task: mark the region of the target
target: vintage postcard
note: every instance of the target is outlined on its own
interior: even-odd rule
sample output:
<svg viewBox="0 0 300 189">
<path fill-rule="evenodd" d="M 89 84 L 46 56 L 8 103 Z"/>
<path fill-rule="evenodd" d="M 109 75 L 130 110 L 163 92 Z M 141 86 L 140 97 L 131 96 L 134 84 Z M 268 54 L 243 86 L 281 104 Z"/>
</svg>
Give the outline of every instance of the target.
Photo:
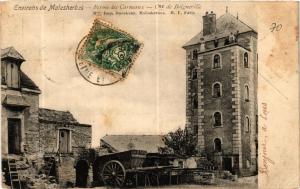
<svg viewBox="0 0 300 189">
<path fill-rule="evenodd" d="M 286 2 L 172 1 L 27 1 L 0 1 L 1 89 L 1 188 L 23 189 L 70 188 L 230 188 L 292 189 L 300 187 L 300 153 L 298 53 L 299 34 L 298 23 L 298 2 Z"/>
</svg>

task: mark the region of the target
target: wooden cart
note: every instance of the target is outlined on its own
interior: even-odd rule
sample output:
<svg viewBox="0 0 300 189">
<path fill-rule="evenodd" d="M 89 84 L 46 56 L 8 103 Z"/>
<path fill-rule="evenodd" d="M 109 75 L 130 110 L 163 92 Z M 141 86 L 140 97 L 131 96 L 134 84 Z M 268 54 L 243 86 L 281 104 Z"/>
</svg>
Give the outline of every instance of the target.
<svg viewBox="0 0 300 189">
<path fill-rule="evenodd" d="M 93 174 L 93 178 L 95 185 L 101 185 L 117 187 L 121 187 L 127 185 L 159 185 L 162 178 L 170 173 L 170 169 L 173 168 L 169 161 L 175 158 L 165 155 L 150 154 L 145 151 L 137 150 L 130 150 L 123 152 L 115 153 L 104 155 L 97 157 L 94 163 L 93 167 L 94 171 Z"/>
<path fill-rule="evenodd" d="M 172 161 L 176 158 L 174 155 L 161 154 L 155 153 L 147 153 L 146 151 L 136 150 L 130 150 L 128 151 L 115 153 L 104 155 L 97 157 L 93 165 L 93 175 L 94 185 L 97 186 L 101 185 L 114 187 L 133 186 L 157 186 L 171 184 L 178 184 L 186 181 L 186 177 L 201 170 L 197 169 L 189 169 L 176 167 L 172 165 Z"/>
</svg>

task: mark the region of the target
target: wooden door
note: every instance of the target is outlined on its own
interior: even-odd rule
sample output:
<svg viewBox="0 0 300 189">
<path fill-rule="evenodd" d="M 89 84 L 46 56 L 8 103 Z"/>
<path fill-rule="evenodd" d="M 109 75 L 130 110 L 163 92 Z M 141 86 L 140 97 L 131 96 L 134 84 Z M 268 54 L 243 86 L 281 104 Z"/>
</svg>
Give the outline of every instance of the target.
<svg viewBox="0 0 300 189">
<path fill-rule="evenodd" d="M 59 147 L 60 153 L 67 153 L 71 152 L 69 150 L 69 130 L 68 130 L 63 129 L 59 130 Z"/>
<path fill-rule="evenodd" d="M 8 153 L 11 154 L 20 154 L 21 152 L 21 120 L 19 119 L 8 119 Z"/>
<path fill-rule="evenodd" d="M 10 62 L 12 63 L 8 63 L 6 68 L 7 72 L 7 86 L 13 88 L 19 88 L 19 70 L 18 65 L 15 65 L 17 64 Z"/>
<path fill-rule="evenodd" d="M 232 170 L 232 159 L 230 158 L 225 158 L 224 156 L 223 161 L 223 169 L 228 171 L 232 172 L 233 168 Z"/>
</svg>

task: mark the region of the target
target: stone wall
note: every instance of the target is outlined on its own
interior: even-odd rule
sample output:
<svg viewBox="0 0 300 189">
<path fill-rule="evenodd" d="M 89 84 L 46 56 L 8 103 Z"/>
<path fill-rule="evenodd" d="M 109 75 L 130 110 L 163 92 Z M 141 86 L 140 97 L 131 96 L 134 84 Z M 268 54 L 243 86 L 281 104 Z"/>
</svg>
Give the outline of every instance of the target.
<svg viewBox="0 0 300 189">
<path fill-rule="evenodd" d="M 256 34 L 249 32 L 238 35 L 237 43 L 215 48 L 212 42 L 205 43 L 206 51 L 200 51 L 200 44 L 192 46 L 186 48 L 186 58 L 187 62 L 186 67 L 186 125 L 189 130 L 193 131 L 195 125 L 198 125 L 198 155 L 203 155 L 209 158 L 216 159 L 215 161 L 221 162 L 222 156 L 231 157 L 234 168 L 240 170 L 240 173 L 245 174 L 253 173 L 257 171 L 257 151 L 255 142 L 257 139 L 257 56 L 256 47 L 257 43 Z M 222 96 L 219 98 L 212 97 L 212 84 L 215 82 L 220 82 L 222 86 Z M 213 113 L 219 110 L 222 114 L 222 127 L 213 127 Z M 213 56 L 218 53 L 221 57 L 222 69 L 212 69 Z M 214 153 L 214 139 L 219 137 L 222 141 L 222 153 L 218 154 Z M 246 51 L 249 55 L 249 68 L 244 68 L 243 60 L 243 56 Z M 245 118 L 248 115 L 250 119 L 250 132 L 245 132 Z M 244 100 L 245 91 L 245 85 L 249 85 L 249 103 Z M 196 96 L 198 100 L 198 106 L 195 110 L 193 106 L 193 98 Z M 197 80 L 192 78 L 193 69 L 197 69 Z M 197 50 L 198 54 L 197 59 L 193 59 L 193 50 Z"/>
<path fill-rule="evenodd" d="M 65 124 L 52 122 L 48 122 L 40 121 L 40 150 L 43 152 L 49 152 L 47 153 L 57 152 L 58 148 L 58 135 L 59 129 L 69 129 L 71 132 L 71 141 L 72 151 L 76 150 L 78 148 L 90 148 L 91 144 L 91 127 L 90 125 L 78 124 Z"/>
<path fill-rule="evenodd" d="M 74 166 L 75 160 L 73 157 L 69 156 L 64 156 L 66 157 L 60 157 L 60 162 L 58 169 L 59 185 L 62 187 L 73 187 L 75 186 L 76 178 L 76 171 Z"/>
<path fill-rule="evenodd" d="M 7 122 L 8 118 L 17 118 L 21 120 L 21 151 L 26 153 L 28 155 L 35 155 L 38 151 L 38 127 L 39 129 L 38 122 L 38 115 L 39 97 L 39 93 L 35 92 L 25 91 L 19 91 L 15 90 L 7 89 L 7 87 L 2 85 L 1 88 L 1 103 L 6 97 L 6 95 L 18 96 L 23 98 L 25 103 L 30 107 L 20 108 L 15 108 L 10 106 L 6 106 L 2 105 L 1 110 L 1 120 L 2 130 L 1 128 L 2 135 L 1 139 L 2 145 L 1 149 L 3 154 L 8 154 L 8 131 Z"/>
<path fill-rule="evenodd" d="M 39 142 L 39 147 L 41 152 L 44 153 L 52 153 L 57 152 L 58 144 L 57 138 L 58 136 L 58 130 L 59 125 L 55 123 L 50 123 L 40 122 L 40 126 L 39 135 L 40 135 Z"/>
<path fill-rule="evenodd" d="M 24 112 L 25 135 L 25 148 L 27 155 L 34 155 L 38 153 L 39 151 L 39 142 L 38 138 L 39 134 L 38 112 L 39 104 L 39 96 L 36 94 L 29 92 L 23 92 L 23 96 L 25 99 L 25 101 L 31 105 L 30 107 L 25 109 Z"/>
<path fill-rule="evenodd" d="M 88 125 L 79 124 L 75 126 L 73 131 L 72 132 L 72 143 L 74 147 L 81 147 L 90 148 L 91 146 L 91 142 L 92 132 L 91 127 L 92 126 Z"/>
<path fill-rule="evenodd" d="M 204 119 L 203 117 L 206 154 L 213 154 L 215 150 L 214 147 L 214 138 L 220 138 L 222 142 L 222 149 L 224 154 L 232 154 L 232 129 L 231 125 L 232 117 L 232 103 L 231 99 L 232 93 L 230 73 L 231 69 L 231 51 L 229 47 L 224 48 L 203 54 L 203 99 L 204 103 L 203 107 L 204 111 Z M 221 97 L 216 98 L 212 96 L 212 85 L 216 82 L 221 83 L 222 93 Z M 219 128 L 214 126 L 214 118 L 213 116 L 215 112 L 221 112 L 222 118 L 222 124 Z M 218 53 L 221 57 L 221 68 L 213 69 L 213 56 Z"/>
<path fill-rule="evenodd" d="M 242 170 L 243 174 L 254 174 L 257 170 L 256 143 L 255 141 L 257 137 L 257 76 L 257 63 L 256 40 L 256 35 L 249 34 L 246 36 L 242 36 L 246 39 L 240 41 L 248 41 L 247 47 L 251 48 L 251 51 L 245 50 L 247 49 L 240 48 L 238 52 L 238 56 L 239 74 L 239 87 L 241 90 L 240 100 L 240 104 L 241 114 L 240 112 L 241 120 L 241 127 L 242 147 L 242 165 L 243 163 Z M 243 58 L 246 51 L 248 53 L 248 57 L 249 67 L 244 69 L 244 62 Z M 249 86 L 249 97 L 248 101 L 245 100 L 245 85 Z M 250 129 L 248 132 L 246 129 L 246 115 L 250 120 Z"/>
</svg>

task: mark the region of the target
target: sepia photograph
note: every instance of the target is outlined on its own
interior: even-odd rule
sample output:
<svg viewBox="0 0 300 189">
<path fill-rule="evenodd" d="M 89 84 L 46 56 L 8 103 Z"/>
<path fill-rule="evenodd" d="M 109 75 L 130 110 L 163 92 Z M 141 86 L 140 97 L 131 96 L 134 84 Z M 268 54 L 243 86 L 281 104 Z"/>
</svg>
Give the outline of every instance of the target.
<svg viewBox="0 0 300 189">
<path fill-rule="evenodd" d="M 291 189 L 300 187 L 299 125 L 298 56 L 298 2 L 263 2 L 149 1 L 6 1 L 0 2 L 1 88 L 1 163 L 2 177 L 1 188 L 22 189 L 97 188 L 242 188 L 248 189 L 269 188 Z"/>
</svg>

